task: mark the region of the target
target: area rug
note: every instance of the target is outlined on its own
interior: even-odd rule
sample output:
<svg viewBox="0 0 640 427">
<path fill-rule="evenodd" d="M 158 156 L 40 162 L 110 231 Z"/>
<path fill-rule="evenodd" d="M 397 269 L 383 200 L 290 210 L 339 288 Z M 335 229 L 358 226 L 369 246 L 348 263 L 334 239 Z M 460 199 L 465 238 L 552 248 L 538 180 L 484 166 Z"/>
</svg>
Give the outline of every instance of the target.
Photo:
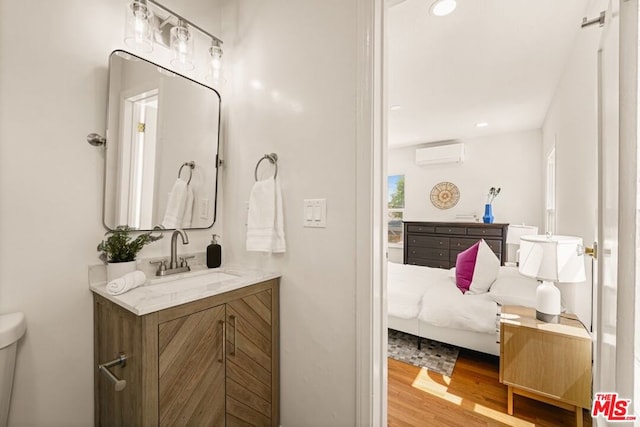
<svg viewBox="0 0 640 427">
<path fill-rule="evenodd" d="M 425 368 L 431 371 L 447 376 L 451 376 L 459 353 L 458 347 L 427 339 L 422 339 L 421 350 L 418 349 L 418 340 L 417 336 L 390 329 L 388 331 L 388 357 L 416 366 Z"/>
</svg>

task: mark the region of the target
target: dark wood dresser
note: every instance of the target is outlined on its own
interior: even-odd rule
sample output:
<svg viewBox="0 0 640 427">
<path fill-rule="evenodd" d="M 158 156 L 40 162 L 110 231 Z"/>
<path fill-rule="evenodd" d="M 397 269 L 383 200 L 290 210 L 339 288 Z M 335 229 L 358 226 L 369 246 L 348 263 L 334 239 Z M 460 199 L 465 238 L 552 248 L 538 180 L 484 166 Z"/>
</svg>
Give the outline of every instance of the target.
<svg viewBox="0 0 640 427">
<path fill-rule="evenodd" d="M 440 268 L 450 268 L 455 266 L 457 255 L 474 244 L 480 239 L 484 239 L 504 266 L 507 251 L 506 242 L 508 224 L 502 223 L 485 224 L 481 223 L 449 222 L 410 222 L 404 222 L 404 264 L 409 264 Z"/>
</svg>

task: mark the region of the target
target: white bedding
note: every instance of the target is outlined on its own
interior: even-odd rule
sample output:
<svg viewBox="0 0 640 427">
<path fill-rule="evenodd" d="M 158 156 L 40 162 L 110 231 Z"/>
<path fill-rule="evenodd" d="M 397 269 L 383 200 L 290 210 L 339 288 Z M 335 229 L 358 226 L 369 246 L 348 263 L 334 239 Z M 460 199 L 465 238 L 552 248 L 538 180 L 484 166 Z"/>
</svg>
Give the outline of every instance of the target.
<svg viewBox="0 0 640 427">
<path fill-rule="evenodd" d="M 449 277 L 450 271 L 443 269 L 427 268 L 420 266 L 399 264 L 388 262 L 387 296 L 388 304 L 388 314 L 397 317 L 405 319 L 418 318 L 422 304 L 422 298 L 424 294 L 429 288 L 431 284 L 451 280 Z"/>
<path fill-rule="evenodd" d="M 434 326 L 466 330 L 485 333 L 495 333 L 496 323 L 497 304 L 488 293 L 478 295 L 464 294 L 456 287 L 455 278 L 450 270 L 392 263 L 388 263 L 388 315 L 406 319 L 417 318 Z"/>
</svg>

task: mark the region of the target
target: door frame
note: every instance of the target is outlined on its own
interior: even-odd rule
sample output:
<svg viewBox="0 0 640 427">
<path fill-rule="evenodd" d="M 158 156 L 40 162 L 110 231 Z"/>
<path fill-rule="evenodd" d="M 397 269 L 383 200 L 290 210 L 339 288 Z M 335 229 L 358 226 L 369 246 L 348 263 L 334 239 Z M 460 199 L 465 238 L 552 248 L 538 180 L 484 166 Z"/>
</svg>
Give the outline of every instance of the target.
<svg viewBox="0 0 640 427">
<path fill-rule="evenodd" d="M 384 92 L 384 0 L 357 0 L 357 21 L 356 148 L 356 302 L 356 367 L 356 426 L 386 427 L 387 419 L 387 365 L 386 361 L 387 331 L 386 284 L 385 229 L 383 220 L 386 165 L 386 96 Z"/>
<path fill-rule="evenodd" d="M 620 69 L 619 108 L 620 112 L 619 135 L 619 157 L 618 272 L 616 343 L 616 391 L 623 397 L 640 399 L 640 396 L 634 396 L 634 384 L 635 378 L 634 365 L 636 278 L 636 234 L 637 184 L 638 166 L 637 162 L 638 112 L 638 0 L 620 0 Z M 634 402 L 636 409 L 640 402 Z"/>
</svg>

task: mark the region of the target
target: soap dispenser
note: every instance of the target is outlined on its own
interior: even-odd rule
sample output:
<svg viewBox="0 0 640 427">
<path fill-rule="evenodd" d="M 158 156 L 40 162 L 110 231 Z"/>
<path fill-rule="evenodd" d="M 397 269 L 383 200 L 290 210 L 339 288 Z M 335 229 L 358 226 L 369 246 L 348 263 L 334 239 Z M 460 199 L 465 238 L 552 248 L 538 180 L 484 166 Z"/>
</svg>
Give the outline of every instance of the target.
<svg viewBox="0 0 640 427">
<path fill-rule="evenodd" d="M 221 246 L 218 244 L 216 239 L 217 235 L 213 233 L 212 240 L 211 244 L 207 246 L 206 255 L 206 263 L 209 268 L 215 268 L 220 267 L 221 263 L 221 254 L 222 256 Z"/>
</svg>

